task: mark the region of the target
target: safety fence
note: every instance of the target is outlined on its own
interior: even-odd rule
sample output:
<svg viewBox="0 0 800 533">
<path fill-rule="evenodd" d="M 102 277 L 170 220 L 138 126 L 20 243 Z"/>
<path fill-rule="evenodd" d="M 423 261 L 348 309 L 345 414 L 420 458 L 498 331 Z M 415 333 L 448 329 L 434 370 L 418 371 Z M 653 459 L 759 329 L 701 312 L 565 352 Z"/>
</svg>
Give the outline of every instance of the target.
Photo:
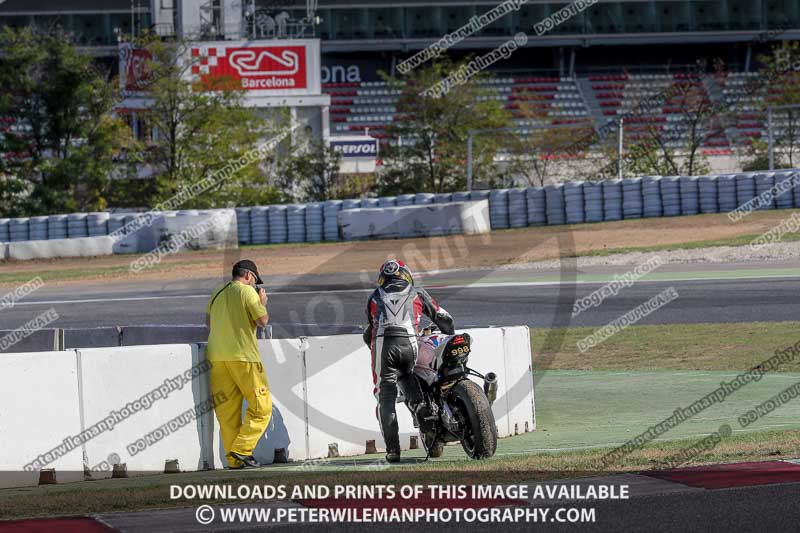
<svg viewBox="0 0 800 533">
<path fill-rule="evenodd" d="M 29 331 L 11 330 L 0 330 L 0 339 L 8 338 L 16 342 L 4 343 L 0 340 L 0 354 L 11 353 L 24 353 L 44 351 L 60 351 L 78 348 L 90 348 L 205 342 L 208 338 L 208 328 L 204 325 L 126 325 L 79 328 L 43 328 Z M 273 335 L 272 325 L 257 328 L 257 338 L 262 339 L 271 339 Z M 342 332 L 345 328 L 341 327 L 338 332 Z"/>
<path fill-rule="evenodd" d="M 617 180 L 570 182 L 542 187 L 500 189 L 436 194 L 422 193 L 375 198 L 336 200 L 298 204 L 240 207 L 235 209 L 238 240 L 241 244 L 272 244 L 343 240 L 339 212 L 353 209 L 391 207 L 488 200 L 492 230 L 531 226 L 556 225 L 710 213 L 729 212 L 775 189 L 783 191 L 760 203 L 757 209 L 780 209 L 800 207 L 800 187 L 791 179 L 796 169 L 771 172 L 751 172 L 702 176 L 643 177 Z M 106 235 L 133 221 L 137 215 L 105 212 L 0 219 L 0 242 L 72 238 Z M 170 217 L 194 217 L 213 214 L 214 210 L 183 210 L 162 213 Z"/>
</svg>

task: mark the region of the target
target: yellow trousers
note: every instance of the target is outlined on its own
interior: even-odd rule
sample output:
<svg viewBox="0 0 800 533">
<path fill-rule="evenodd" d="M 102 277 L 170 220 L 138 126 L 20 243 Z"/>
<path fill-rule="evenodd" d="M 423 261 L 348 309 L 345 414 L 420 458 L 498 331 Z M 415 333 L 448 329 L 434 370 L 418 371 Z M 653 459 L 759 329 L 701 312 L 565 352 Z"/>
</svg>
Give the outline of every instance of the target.
<svg viewBox="0 0 800 533">
<path fill-rule="evenodd" d="M 220 427 L 221 436 L 226 454 L 232 452 L 246 456 L 251 455 L 258 441 L 264 433 L 272 416 L 272 405 L 267 378 L 261 363 L 237 361 L 213 361 L 210 373 L 210 381 L 212 397 L 221 392 L 227 400 L 215 406 L 215 411 Z M 238 468 L 241 462 L 229 456 L 227 458 L 229 467 Z M 242 400 L 247 400 L 247 408 L 244 420 L 242 420 Z"/>
</svg>

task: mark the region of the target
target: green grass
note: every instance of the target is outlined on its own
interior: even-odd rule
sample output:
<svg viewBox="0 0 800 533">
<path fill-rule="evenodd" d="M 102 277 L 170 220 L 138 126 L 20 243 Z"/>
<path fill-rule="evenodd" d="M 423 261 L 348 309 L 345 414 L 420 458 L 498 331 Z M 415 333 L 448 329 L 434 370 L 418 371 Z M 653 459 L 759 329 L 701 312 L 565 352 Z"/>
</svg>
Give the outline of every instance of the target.
<svg viewBox="0 0 800 533">
<path fill-rule="evenodd" d="M 679 250 L 686 250 L 718 246 L 746 246 L 763 234 L 753 234 L 751 235 L 743 235 L 731 238 L 696 241 L 688 243 L 667 244 L 663 245 L 634 247 L 626 247 L 590 251 L 579 255 L 586 256 L 606 256 L 623 253 L 636 252 L 649 252 Z M 781 242 L 791 242 L 800 241 L 800 232 L 796 233 L 787 233 L 781 236 Z"/>
<path fill-rule="evenodd" d="M 625 329 L 583 354 L 578 351 L 577 342 L 598 329 L 593 327 L 575 327 L 552 329 L 531 329 L 531 337 L 534 369 L 539 372 L 551 369 L 600 370 L 629 371 L 670 370 L 710 371 L 744 370 L 753 366 L 773 355 L 775 350 L 785 348 L 800 341 L 800 321 L 766 322 L 697 324 L 635 325 Z M 793 361 L 780 368 L 778 372 L 800 372 L 800 356 Z"/>
</svg>

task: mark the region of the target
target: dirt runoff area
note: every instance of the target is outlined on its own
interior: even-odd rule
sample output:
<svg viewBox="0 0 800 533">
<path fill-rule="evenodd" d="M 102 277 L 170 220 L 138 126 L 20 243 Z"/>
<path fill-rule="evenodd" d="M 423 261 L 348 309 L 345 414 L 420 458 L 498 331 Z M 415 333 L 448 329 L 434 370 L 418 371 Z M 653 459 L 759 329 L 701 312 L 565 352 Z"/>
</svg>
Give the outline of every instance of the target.
<svg viewBox="0 0 800 533">
<path fill-rule="evenodd" d="M 336 243 L 247 246 L 238 250 L 188 252 L 163 256 L 154 266 L 137 272 L 129 268 L 138 256 L 126 255 L 102 257 L 0 262 L 0 284 L 13 284 L 37 274 L 49 281 L 65 283 L 104 280 L 173 280 L 227 276 L 232 264 L 243 257 L 254 260 L 264 275 L 297 275 L 373 271 L 387 258 L 396 257 L 408 263 L 415 271 L 431 271 L 456 268 L 475 268 L 527 263 L 551 259 L 682 245 L 746 244 L 735 240 L 759 235 L 773 228 L 794 212 L 786 210 L 756 212 L 735 223 L 723 214 L 633 220 L 552 227 L 536 227 L 496 231 L 485 235 Z"/>
</svg>

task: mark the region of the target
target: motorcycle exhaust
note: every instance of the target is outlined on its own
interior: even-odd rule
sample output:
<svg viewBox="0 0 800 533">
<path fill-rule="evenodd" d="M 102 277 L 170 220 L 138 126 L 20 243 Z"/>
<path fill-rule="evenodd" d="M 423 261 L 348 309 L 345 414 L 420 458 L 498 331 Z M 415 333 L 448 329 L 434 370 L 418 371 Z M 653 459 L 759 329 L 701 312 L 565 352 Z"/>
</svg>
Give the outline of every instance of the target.
<svg viewBox="0 0 800 533">
<path fill-rule="evenodd" d="M 497 380 L 497 376 L 494 372 L 490 372 L 484 375 L 484 391 L 491 406 L 496 399 L 498 385 Z"/>
</svg>

